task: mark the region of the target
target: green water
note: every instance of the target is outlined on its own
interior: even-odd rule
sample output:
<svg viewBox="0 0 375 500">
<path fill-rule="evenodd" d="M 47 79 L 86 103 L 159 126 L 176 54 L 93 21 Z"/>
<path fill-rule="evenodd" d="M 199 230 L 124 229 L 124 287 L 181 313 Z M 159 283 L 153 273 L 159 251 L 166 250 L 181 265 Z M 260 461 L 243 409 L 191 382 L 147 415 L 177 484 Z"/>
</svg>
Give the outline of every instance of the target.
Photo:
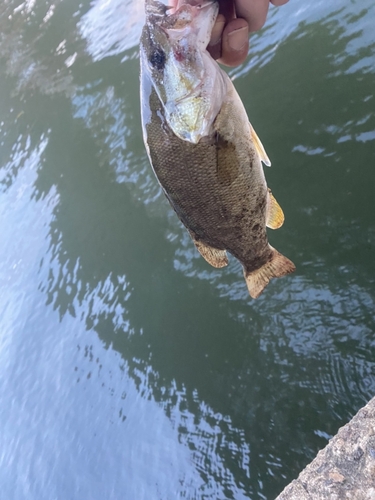
<svg viewBox="0 0 375 500">
<path fill-rule="evenodd" d="M 287 216 L 284 227 L 269 234 L 271 244 L 297 264 L 295 275 L 272 282 L 256 302 L 248 297 L 240 266 L 233 259 L 227 269 L 213 270 L 202 260 L 161 193 L 147 161 L 140 129 L 137 43 L 142 23 L 142 3 L 128 0 L 56 1 L 2 1 L 0 8 L 0 467 L 1 498 L 8 500 L 83 500 L 274 499 L 350 417 L 375 394 L 375 199 L 375 46 L 373 1 L 299 0 L 271 12 L 263 32 L 252 37 L 250 60 L 231 72 L 249 115 L 274 165 L 266 171 L 267 180 Z"/>
</svg>

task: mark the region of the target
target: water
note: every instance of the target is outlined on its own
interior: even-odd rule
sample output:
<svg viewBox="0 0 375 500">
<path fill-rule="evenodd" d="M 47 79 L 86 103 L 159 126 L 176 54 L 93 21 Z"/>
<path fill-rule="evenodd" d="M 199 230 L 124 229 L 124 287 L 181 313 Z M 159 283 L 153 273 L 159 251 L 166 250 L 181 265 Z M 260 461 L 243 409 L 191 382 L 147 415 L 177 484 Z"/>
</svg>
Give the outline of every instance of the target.
<svg viewBox="0 0 375 500">
<path fill-rule="evenodd" d="M 4 1 L 0 6 L 0 380 L 0 468 L 1 498 L 39 500 L 82 498 L 86 500 L 273 499 L 375 392 L 375 259 L 374 187 L 375 183 L 375 41 L 373 27 L 375 8 L 371 0 L 290 1 L 287 6 L 272 10 L 264 30 L 251 38 L 251 58 L 231 74 L 273 164 L 265 175 L 287 217 L 283 228 L 270 234 L 270 242 L 297 264 L 297 272 L 291 277 L 273 281 L 257 301 L 249 299 L 239 265 L 232 260 L 227 270 L 213 270 L 201 259 L 162 195 L 150 169 L 141 138 L 139 109 L 137 43 L 142 23 L 142 3 L 128 0 L 61 1 Z"/>
</svg>

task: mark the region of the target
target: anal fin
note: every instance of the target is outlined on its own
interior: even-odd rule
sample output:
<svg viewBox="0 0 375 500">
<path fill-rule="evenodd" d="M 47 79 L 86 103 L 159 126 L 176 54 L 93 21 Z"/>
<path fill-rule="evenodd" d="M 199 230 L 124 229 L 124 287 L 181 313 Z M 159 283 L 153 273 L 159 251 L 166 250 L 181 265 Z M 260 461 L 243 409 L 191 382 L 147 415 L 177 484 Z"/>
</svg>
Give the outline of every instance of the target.
<svg viewBox="0 0 375 500">
<path fill-rule="evenodd" d="M 245 278 L 249 293 L 252 298 L 257 298 L 262 292 L 272 278 L 276 278 L 284 276 L 295 271 L 295 265 L 287 258 L 271 247 L 272 251 L 272 255 L 271 260 L 258 269 L 249 273 L 244 270 Z"/>
<path fill-rule="evenodd" d="M 257 152 L 262 162 L 267 166 L 271 166 L 271 163 L 266 152 L 262 143 L 251 124 L 249 122 L 250 129 L 250 133 L 252 141 Z"/>
<path fill-rule="evenodd" d="M 196 247 L 198 251 L 205 260 L 211 265 L 216 268 L 220 268 L 224 267 L 228 265 L 228 259 L 226 251 L 214 248 L 205 243 L 195 238 L 194 234 L 190 232 L 190 234 Z"/>
<path fill-rule="evenodd" d="M 280 228 L 283 224 L 285 219 L 284 214 L 280 206 L 272 194 L 270 189 L 268 189 L 268 196 L 267 215 L 266 226 L 272 229 L 276 229 Z"/>
</svg>

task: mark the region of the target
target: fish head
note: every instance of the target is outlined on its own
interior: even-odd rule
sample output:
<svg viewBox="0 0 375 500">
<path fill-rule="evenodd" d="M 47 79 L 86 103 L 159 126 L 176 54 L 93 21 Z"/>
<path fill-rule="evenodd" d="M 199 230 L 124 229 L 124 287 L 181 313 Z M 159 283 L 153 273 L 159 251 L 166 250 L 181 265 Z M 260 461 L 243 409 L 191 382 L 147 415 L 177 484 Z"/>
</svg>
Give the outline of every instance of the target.
<svg viewBox="0 0 375 500">
<path fill-rule="evenodd" d="M 210 58 L 206 50 L 218 12 L 218 3 L 214 0 L 179 0 L 177 6 L 173 9 L 156 0 L 146 0 L 146 21 L 141 40 L 141 54 L 142 64 L 149 75 L 153 85 L 163 105 L 167 121 L 174 133 L 184 140 L 196 143 L 207 133 L 211 117 L 209 111 L 210 105 L 210 97 L 206 91 L 207 69 L 207 62 Z"/>
</svg>

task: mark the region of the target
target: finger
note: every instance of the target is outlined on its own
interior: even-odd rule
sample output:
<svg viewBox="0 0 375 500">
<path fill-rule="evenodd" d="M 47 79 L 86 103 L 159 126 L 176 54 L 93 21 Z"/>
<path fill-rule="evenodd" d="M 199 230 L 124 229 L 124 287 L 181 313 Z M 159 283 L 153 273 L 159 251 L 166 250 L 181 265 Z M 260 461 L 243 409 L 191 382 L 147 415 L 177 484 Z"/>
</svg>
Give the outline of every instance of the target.
<svg viewBox="0 0 375 500">
<path fill-rule="evenodd" d="M 262 28 L 266 20 L 267 15 L 269 6 L 269 0 L 235 0 L 236 9 L 237 17 L 243 18 L 247 21 L 250 32 L 256 31 Z"/>
<path fill-rule="evenodd" d="M 221 57 L 222 47 L 221 49 L 222 41 L 222 36 L 226 21 L 226 20 L 223 14 L 219 14 L 217 18 L 211 34 L 211 38 L 207 49 L 211 55 L 214 59 L 218 59 Z"/>
<path fill-rule="evenodd" d="M 227 24 L 222 34 L 222 53 L 219 62 L 228 66 L 236 66 L 242 63 L 246 58 L 248 54 L 249 44 L 249 38 L 248 25 L 244 19 L 234 19 Z"/>
<path fill-rule="evenodd" d="M 290 0 L 270 0 L 270 1 L 273 5 L 278 6 L 284 5 Z"/>
</svg>

